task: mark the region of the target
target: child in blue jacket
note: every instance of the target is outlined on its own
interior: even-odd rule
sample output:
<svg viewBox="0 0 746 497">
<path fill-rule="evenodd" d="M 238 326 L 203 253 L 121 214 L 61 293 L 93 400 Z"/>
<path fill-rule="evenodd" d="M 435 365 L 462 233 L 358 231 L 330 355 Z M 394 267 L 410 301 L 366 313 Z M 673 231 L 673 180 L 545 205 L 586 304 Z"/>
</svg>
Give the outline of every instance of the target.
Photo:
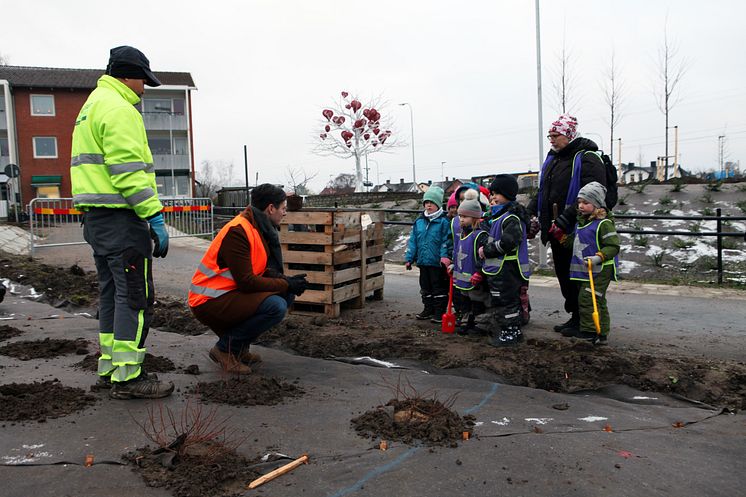
<svg viewBox="0 0 746 497">
<path fill-rule="evenodd" d="M 444 192 L 441 187 L 431 186 L 424 195 L 423 200 L 424 212 L 415 220 L 410 236 L 405 257 L 405 265 L 407 270 L 411 270 L 413 264 L 417 264 L 420 270 L 420 291 L 424 308 L 415 317 L 420 320 L 429 319 L 434 322 L 441 322 L 441 318 L 446 309 L 448 297 L 449 283 L 446 267 L 441 264 L 441 259 L 447 257 L 445 242 L 449 235 L 450 229 L 450 223 L 442 208 Z"/>
</svg>

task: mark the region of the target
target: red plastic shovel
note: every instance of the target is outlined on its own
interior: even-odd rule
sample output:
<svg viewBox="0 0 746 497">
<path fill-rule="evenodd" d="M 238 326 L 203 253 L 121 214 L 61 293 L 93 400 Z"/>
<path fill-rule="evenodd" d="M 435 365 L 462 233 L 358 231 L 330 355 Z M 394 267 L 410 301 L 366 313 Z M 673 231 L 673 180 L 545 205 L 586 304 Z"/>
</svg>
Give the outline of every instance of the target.
<svg viewBox="0 0 746 497">
<path fill-rule="evenodd" d="M 455 333 L 455 327 L 456 317 L 452 310 L 453 284 L 453 277 L 452 272 L 449 276 L 449 295 L 448 304 L 446 312 L 442 316 L 442 333 Z"/>
</svg>

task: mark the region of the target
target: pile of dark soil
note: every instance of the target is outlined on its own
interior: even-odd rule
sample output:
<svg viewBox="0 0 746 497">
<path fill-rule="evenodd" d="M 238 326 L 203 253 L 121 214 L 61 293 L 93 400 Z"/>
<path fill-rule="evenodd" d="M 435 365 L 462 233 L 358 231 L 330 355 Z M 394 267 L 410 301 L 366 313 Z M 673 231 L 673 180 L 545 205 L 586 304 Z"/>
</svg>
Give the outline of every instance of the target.
<svg viewBox="0 0 746 497">
<path fill-rule="evenodd" d="M 265 377 L 255 374 L 238 378 L 234 377 L 212 382 L 201 382 L 189 388 L 189 393 L 198 394 L 205 401 L 239 406 L 274 405 L 281 403 L 287 398 L 300 397 L 305 392 L 302 388 L 275 378 Z"/>
<path fill-rule="evenodd" d="M 20 384 L 15 383 L 0 385 L 0 420 L 11 421 L 35 421 L 42 422 L 49 418 L 55 418 L 64 416 L 84 409 L 96 402 L 96 397 L 87 393 L 82 389 L 63 386 L 57 379 L 49 381 Z"/>
<path fill-rule="evenodd" d="M 64 339 L 56 339 L 46 338 L 46 339 L 34 341 L 19 341 L 0 347 L 0 355 L 10 356 L 23 361 L 42 358 L 53 358 L 58 356 L 71 354 L 84 355 L 88 353 L 88 344 L 87 340 L 80 338 L 74 340 Z"/>
<path fill-rule="evenodd" d="M 195 319 L 188 307 L 184 302 L 175 299 L 159 297 L 154 306 L 154 315 L 150 326 L 161 331 L 170 332 L 190 336 L 199 335 L 211 330 Z"/>
<path fill-rule="evenodd" d="M 471 414 L 462 417 L 449 409 L 439 401 L 432 399 L 413 398 L 402 400 L 391 399 L 386 405 L 367 412 L 356 418 L 352 419 L 351 424 L 358 434 L 364 437 L 400 441 L 407 444 L 422 443 L 429 445 L 448 445 L 455 448 L 465 432 L 471 434 L 475 419 Z"/>
<path fill-rule="evenodd" d="M 11 326 L 7 325 L 0 325 L 0 342 L 23 334 L 23 331 Z"/>
<path fill-rule="evenodd" d="M 741 409 L 746 408 L 746 363 L 712 360 L 696 356 L 653 355 L 631 348 L 619 348 L 612 346 L 594 346 L 587 342 L 573 339 L 530 339 L 516 347 L 498 349 L 488 346 L 485 338 L 466 338 L 419 327 L 410 319 L 395 313 L 370 313 L 363 318 L 328 319 L 322 327 L 313 326 L 309 318 L 293 316 L 290 322 L 277 327 L 263 336 L 263 342 L 291 350 L 301 355 L 321 358 L 370 356 L 378 359 L 395 361 L 403 359 L 423 362 L 442 369 L 465 368 L 480 368 L 497 374 L 504 383 L 561 392 L 572 392 L 615 384 L 625 384 L 637 389 L 672 394 L 712 405 Z"/>
<path fill-rule="evenodd" d="M 176 370 L 176 366 L 170 359 L 160 356 L 155 356 L 149 353 L 146 353 L 143 364 L 143 366 L 148 373 L 162 373 L 171 372 Z M 73 367 L 88 371 L 97 371 L 98 367 L 98 354 L 91 354 L 86 356 L 83 360 L 77 363 L 73 364 Z"/>
<path fill-rule="evenodd" d="M 206 453 L 214 450 L 214 447 L 204 447 L 200 454 L 200 446 L 191 446 L 188 453 L 177 456 L 162 449 L 141 448 L 123 456 L 123 459 L 134 466 L 134 471 L 138 472 L 149 487 L 166 488 L 176 497 L 224 497 L 241 495 L 246 492 L 246 485 L 261 475 L 249 467 L 257 461 L 251 461 L 231 450 L 221 451 L 219 455 L 208 457 Z"/>
<path fill-rule="evenodd" d="M 4 252 L 0 254 L 0 277 L 8 279 L 32 287 L 38 292 L 43 294 L 41 301 L 59 307 L 69 304 L 87 307 L 95 305 L 98 300 L 98 281 L 95 272 L 86 272 L 78 266 L 74 265 L 68 268 L 63 268 L 42 264 L 27 257 L 13 255 Z"/>
</svg>

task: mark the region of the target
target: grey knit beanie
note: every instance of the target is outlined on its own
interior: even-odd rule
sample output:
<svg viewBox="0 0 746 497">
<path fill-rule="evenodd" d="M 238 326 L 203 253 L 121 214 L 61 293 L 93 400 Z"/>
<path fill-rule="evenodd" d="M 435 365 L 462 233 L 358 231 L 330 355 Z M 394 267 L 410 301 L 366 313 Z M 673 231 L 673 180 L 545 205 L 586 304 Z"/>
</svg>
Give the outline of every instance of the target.
<svg viewBox="0 0 746 497">
<path fill-rule="evenodd" d="M 478 199 L 479 194 L 474 190 L 469 190 L 464 194 L 464 199 L 459 206 L 457 211 L 459 215 L 467 216 L 477 218 L 481 218 L 483 214 L 483 209 Z"/>
<path fill-rule="evenodd" d="M 587 201 L 598 208 L 606 208 L 605 199 L 607 191 L 606 187 L 595 181 L 589 183 L 582 187 L 578 193 L 577 197 Z"/>
</svg>

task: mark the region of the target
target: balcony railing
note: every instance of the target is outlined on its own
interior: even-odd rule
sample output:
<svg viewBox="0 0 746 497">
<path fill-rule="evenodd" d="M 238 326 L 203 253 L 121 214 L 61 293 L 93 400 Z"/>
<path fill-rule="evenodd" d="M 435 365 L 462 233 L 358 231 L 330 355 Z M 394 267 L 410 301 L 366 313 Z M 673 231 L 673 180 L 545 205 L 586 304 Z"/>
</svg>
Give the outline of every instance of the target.
<svg viewBox="0 0 746 497">
<path fill-rule="evenodd" d="M 187 122 L 185 114 L 161 113 L 152 113 L 146 112 L 142 114 L 146 130 L 172 130 L 183 131 L 187 130 Z"/>
</svg>

